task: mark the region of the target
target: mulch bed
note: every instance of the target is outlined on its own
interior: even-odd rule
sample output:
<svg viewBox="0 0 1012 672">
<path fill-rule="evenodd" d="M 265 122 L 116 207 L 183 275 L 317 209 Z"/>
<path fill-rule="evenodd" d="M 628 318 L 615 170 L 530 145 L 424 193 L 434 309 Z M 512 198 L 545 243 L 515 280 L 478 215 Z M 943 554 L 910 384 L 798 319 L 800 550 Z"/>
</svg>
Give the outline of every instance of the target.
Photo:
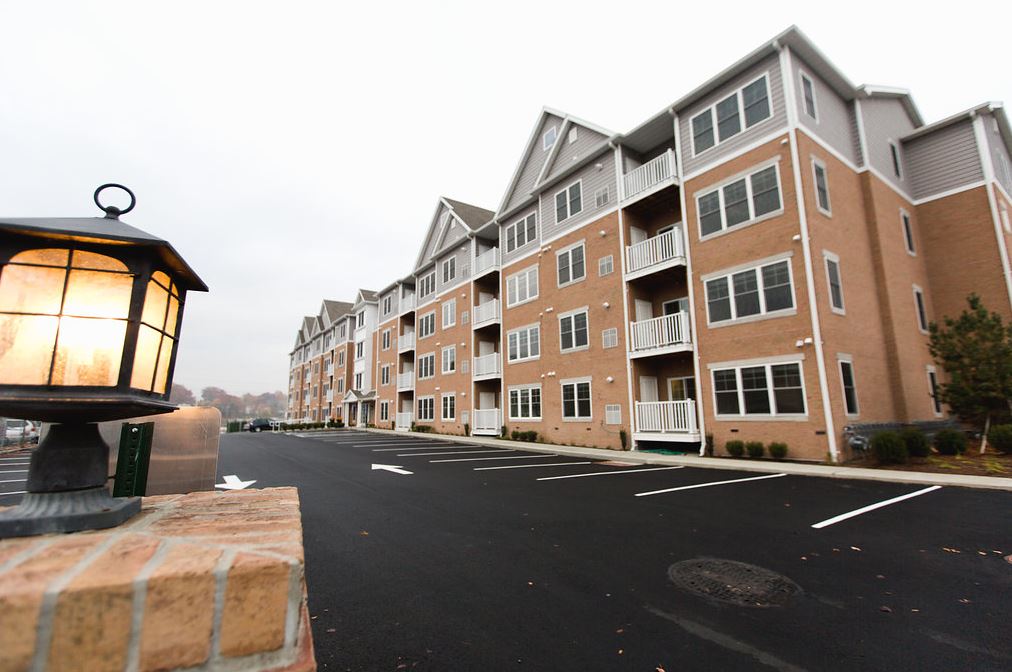
<svg viewBox="0 0 1012 672">
<path fill-rule="evenodd" d="M 1012 478 L 1012 455 L 999 453 L 989 450 L 982 455 L 978 447 L 970 446 L 964 455 L 946 456 L 934 454 L 926 458 L 910 458 L 907 464 L 879 465 L 871 455 L 860 460 L 846 464 L 847 466 L 921 472 L 960 474 L 967 475 L 1005 477 Z"/>
</svg>

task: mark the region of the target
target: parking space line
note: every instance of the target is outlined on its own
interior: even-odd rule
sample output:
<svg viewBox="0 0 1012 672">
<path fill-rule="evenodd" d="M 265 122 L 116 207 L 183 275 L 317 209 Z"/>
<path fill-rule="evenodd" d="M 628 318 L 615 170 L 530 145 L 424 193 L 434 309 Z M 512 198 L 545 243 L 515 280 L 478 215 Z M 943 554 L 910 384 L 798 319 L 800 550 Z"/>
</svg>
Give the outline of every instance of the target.
<svg viewBox="0 0 1012 672">
<path fill-rule="evenodd" d="M 810 526 L 815 529 L 821 529 L 834 524 L 876 509 L 880 508 L 942 488 L 938 485 L 934 485 L 917 491 L 886 500 L 851 511 L 828 519 Z"/>
<path fill-rule="evenodd" d="M 634 494 L 638 497 L 660 494 L 677 491 L 693 489 L 735 483 L 775 478 L 786 476 L 786 473 L 780 473 L 761 476 L 704 483 L 658 490 Z"/>
<path fill-rule="evenodd" d="M 394 448 L 372 448 L 372 452 L 390 452 L 416 449 L 453 449 L 463 447 L 481 447 L 477 445 L 458 444 L 442 446 L 444 445 L 427 445 L 423 444 L 416 446 L 409 444 Z"/>
<path fill-rule="evenodd" d="M 27 470 L 0 470 L 0 474 L 22 473 L 26 473 L 29 471 Z"/>
<path fill-rule="evenodd" d="M 0 493 L 0 496 L 6 496 L 13 495 L 26 494 L 27 491 L 13 491 L 15 492 L 4 493 Z"/>
<path fill-rule="evenodd" d="M 516 465 L 512 465 L 488 467 L 482 467 L 472 468 L 475 471 L 511 469 L 528 468 L 537 468 L 563 466 L 581 465 L 586 464 L 591 464 L 591 461 L 582 461 L 578 462 L 547 463 Z"/>
<path fill-rule="evenodd" d="M 25 479 L 14 479 L 12 480 L 0 480 L 0 484 L 7 483 L 20 483 L 25 482 Z"/>
<path fill-rule="evenodd" d="M 549 477 L 544 477 L 535 479 L 539 481 L 554 480 L 583 477 L 613 475 L 618 475 L 632 473 L 639 473 L 665 470 L 680 469 L 684 468 L 684 464 L 679 466 L 659 467 L 640 469 L 624 469 L 612 471 L 586 473 Z"/>
<path fill-rule="evenodd" d="M 494 460 L 527 459 L 545 459 L 559 456 L 556 454 L 549 454 L 547 455 L 526 455 L 501 457 L 479 458 L 457 458 L 445 460 L 430 460 L 430 463 L 455 462 L 483 461 Z"/>
<path fill-rule="evenodd" d="M 497 449 L 495 450 L 484 450 L 462 451 L 446 451 L 432 452 L 398 453 L 397 457 L 408 456 L 406 457 L 415 456 L 451 455 L 470 454 L 493 453 L 505 453 L 516 452 L 508 449 Z"/>
</svg>

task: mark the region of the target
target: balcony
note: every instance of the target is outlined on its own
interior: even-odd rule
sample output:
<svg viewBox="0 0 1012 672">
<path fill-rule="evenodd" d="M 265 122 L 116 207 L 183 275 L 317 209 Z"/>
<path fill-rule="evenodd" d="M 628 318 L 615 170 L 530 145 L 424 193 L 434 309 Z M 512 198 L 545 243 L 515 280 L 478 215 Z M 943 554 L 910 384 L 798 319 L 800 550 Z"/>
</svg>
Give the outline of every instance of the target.
<svg viewBox="0 0 1012 672">
<path fill-rule="evenodd" d="M 498 271 L 500 267 L 499 251 L 498 248 L 491 248 L 476 257 L 474 261 L 474 270 L 473 279 L 487 272 Z"/>
<path fill-rule="evenodd" d="M 397 412 L 395 420 L 395 429 L 399 431 L 409 431 L 413 420 L 413 412 Z"/>
<path fill-rule="evenodd" d="M 669 149 L 664 153 L 624 175 L 623 179 L 624 197 L 627 203 L 631 200 L 641 198 L 662 188 L 672 182 L 676 175 L 674 150 Z"/>
<path fill-rule="evenodd" d="M 631 323 L 632 349 L 631 358 L 688 351 L 692 348 L 689 316 L 687 312 L 679 312 L 638 322 Z"/>
<path fill-rule="evenodd" d="M 332 390 L 328 390 L 325 395 L 325 401 L 329 403 L 334 401 L 333 400 L 333 392 Z"/>
<path fill-rule="evenodd" d="M 501 420 L 500 409 L 475 409 L 473 417 L 472 431 L 472 435 L 476 435 L 499 436 L 501 429 Z"/>
<path fill-rule="evenodd" d="M 415 349 L 415 336 L 414 332 L 407 332 L 398 336 L 398 353 L 401 353 L 411 351 Z"/>
<path fill-rule="evenodd" d="M 472 377 L 474 381 L 493 379 L 501 376 L 501 353 L 492 353 L 490 354 L 473 358 Z"/>
<path fill-rule="evenodd" d="M 474 307 L 473 311 L 472 328 L 476 329 L 495 324 L 500 321 L 500 303 L 497 298 Z"/>
<path fill-rule="evenodd" d="M 407 372 L 397 374 L 397 388 L 398 392 L 403 391 L 410 391 L 414 390 L 415 380 L 414 372 Z"/>
<path fill-rule="evenodd" d="M 678 265 L 685 265 L 685 258 L 684 243 L 679 226 L 670 230 L 637 243 L 626 247 L 626 279 L 630 280 Z"/>
<path fill-rule="evenodd" d="M 677 401 L 635 402 L 636 425 L 634 435 L 635 440 L 660 441 L 673 441 L 694 442 L 700 439 L 697 422 L 695 400 Z"/>
<path fill-rule="evenodd" d="M 399 314 L 403 314 L 414 310 L 416 303 L 414 294 L 410 294 L 405 296 L 401 298 L 400 303 Z"/>
</svg>

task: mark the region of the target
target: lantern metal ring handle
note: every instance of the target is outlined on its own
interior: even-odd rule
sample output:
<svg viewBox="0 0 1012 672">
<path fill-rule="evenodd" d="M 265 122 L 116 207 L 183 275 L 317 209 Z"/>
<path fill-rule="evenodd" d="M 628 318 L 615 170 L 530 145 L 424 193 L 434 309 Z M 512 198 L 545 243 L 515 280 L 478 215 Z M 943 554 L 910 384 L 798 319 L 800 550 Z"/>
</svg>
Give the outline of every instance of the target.
<svg viewBox="0 0 1012 672">
<path fill-rule="evenodd" d="M 99 186 L 94 193 L 94 201 L 97 206 L 106 213 L 106 218 L 117 219 L 120 215 L 128 213 L 133 210 L 136 204 L 136 198 L 132 191 L 128 188 L 120 184 L 114 183 L 109 183 Z M 126 208 L 122 210 L 115 206 L 103 206 L 99 199 L 100 192 L 108 188 L 117 188 L 126 192 L 130 198 L 130 204 Z"/>
</svg>

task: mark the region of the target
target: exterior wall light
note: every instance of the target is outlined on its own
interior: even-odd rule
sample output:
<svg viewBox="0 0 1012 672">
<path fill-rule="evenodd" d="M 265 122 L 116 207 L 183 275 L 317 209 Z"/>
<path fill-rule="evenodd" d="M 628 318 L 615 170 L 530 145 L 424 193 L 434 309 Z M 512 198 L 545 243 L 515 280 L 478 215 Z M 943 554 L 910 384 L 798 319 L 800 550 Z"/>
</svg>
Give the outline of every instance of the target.
<svg viewBox="0 0 1012 672">
<path fill-rule="evenodd" d="M 114 527 L 140 511 L 140 498 L 112 498 L 107 489 L 109 447 L 100 436 L 96 422 L 174 411 L 169 399 L 186 291 L 208 291 L 206 286 L 169 243 L 119 221 L 119 216 L 132 210 L 136 202 L 133 193 L 119 185 L 106 184 L 95 191 L 94 201 L 106 213 L 104 218 L 0 218 L 0 415 L 38 419 L 53 424 L 31 457 L 25 495 L 20 505 L 0 513 L 0 538 Z M 125 190 L 131 203 L 125 210 L 99 203 L 99 193 L 112 186 Z"/>
</svg>

